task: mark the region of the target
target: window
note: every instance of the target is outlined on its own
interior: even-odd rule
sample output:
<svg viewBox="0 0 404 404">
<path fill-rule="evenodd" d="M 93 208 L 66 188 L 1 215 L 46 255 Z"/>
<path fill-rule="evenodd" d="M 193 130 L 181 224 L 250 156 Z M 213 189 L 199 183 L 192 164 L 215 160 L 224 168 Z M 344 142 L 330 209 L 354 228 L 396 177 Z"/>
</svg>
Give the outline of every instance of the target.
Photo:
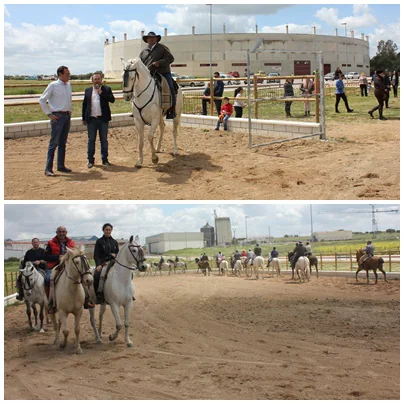
<svg viewBox="0 0 404 404">
<path fill-rule="evenodd" d="M 264 63 L 264 66 L 282 66 L 282 63 Z"/>
<path fill-rule="evenodd" d="M 232 66 L 247 66 L 247 63 L 232 63 Z"/>
<path fill-rule="evenodd" d="M 187 64 L 171 64 L 171 67 L 187 67 Z"/>
<path fill-rule="evenodd" d="M 207 63 L 203 64 L 200 64 L 200 67 L 208 67 L 211 65 L 209 63 L 205 64 Z M 212 66 L 217 66 L 217 63 L 212 63 Z"/>
</svg>

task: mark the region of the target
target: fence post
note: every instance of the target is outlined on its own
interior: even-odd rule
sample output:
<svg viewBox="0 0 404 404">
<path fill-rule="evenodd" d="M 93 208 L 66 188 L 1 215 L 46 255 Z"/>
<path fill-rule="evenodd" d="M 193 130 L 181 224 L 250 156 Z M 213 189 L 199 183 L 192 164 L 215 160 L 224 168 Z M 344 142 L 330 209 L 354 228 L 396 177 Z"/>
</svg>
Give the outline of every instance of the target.
<svg viewBox="0 0 404 404">
<path fill-rule="evenodd" d="M 391 250 L 389 250 L 389 272 L 393 271 L 392 270 L 391 254 Z"/>
<path fill-rule="evenodd" d="M 213 77 L 211 77 L 210 80 L 210 113 L 211 117 L 213 115 L 214 101 L 214 92 Z"/>
<path fill-rule="evenodd" d="M 318 95 L 320 92 L 320 87 L 319 74 L 316 70 L 315 77 L 315 109 L 316 123 L 319 123 L 320 121 L 320 100 Z"/>
<path fill-rule="evenodd" d="M 257 76 L 254 75 L 253 78 L 254 91 L 254 95 L 255 101 L 258 97 L 258 91 L 257 80 Z M 256 101 L 255 104 L 255 117 L 257 120 L 259 116 L 258 111 L 258 101 Z"/>
<path fill-rule="evenodd" d="M 337 254 L 335 251 L 335 271 L 337 271 Z"/>
<path fill-rule="evenodd" d="M 352 253 L 352 250 L 350 250 L 350 269 L 352 272 L 353 268 Z"/>
<path fill-rule="evenodd" d="M 5 282 L 6 296 L 9 296 L 8 284 L 7 273 L 4 274 Z"/>
<path fill-rule="evenodd" d="M 323 270 L 323 266 L 322 253 L 320 253 L 320 269 Z"/>
<path fill-rule="evenodd" d="M 15 285 L 14 278 L 15 276 L 15 281 L 17 280 L 17 276 L 15 272 L 12 272 L 11 275 L 11 292 L 12 294 L 15 293 Z"/>
</svg>

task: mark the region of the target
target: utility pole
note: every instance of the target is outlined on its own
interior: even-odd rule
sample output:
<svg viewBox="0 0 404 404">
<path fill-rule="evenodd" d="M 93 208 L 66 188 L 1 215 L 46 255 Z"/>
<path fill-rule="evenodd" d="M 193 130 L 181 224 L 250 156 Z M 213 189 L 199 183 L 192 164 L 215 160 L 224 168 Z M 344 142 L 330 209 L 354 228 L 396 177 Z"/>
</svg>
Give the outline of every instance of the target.
<svg viewBox="0 0 404 404">
<path fill-rule="evenodd" d="M 345 53 L 346 59 L 345 57 L 346 63 L 346 70 L 345 74 L 347 75 L 348 71 L 348 67 L 347 52 L 347 43 L 345 45 Z M 345 21 L 345 23 L 341 23 L 341 25 L 344 25 L 345 29 L 345 37 L 347 42 L 347 24 Z"/>
<path fill-rule="evenodd" d="M 248 238 L 248 231 L 247 222 L 247 218 L 250 216 L 245 216 L 245 221 L 246 235 L 246 242 Z"/>
<path fill-rule="evenodd" d="M 376 238 L 377 238 L 378 229 L 378 225 L 376 217 L 376 214 L 375 205 L 371 205 L 372 209 L 372 229 L 373 237 Z"/>
<path fill-rule="evenodd" d="M 270 226 L 268 228 L 268 233 L 269 239 L 268 240 L 270 245 L 271 243 L 271 239 Z"/>
<path fill-rule="evenodd" d="M 311 242 L 314 242 L 313 227 L 312 209 L 312 204 L 310 204 L 310 210 L 311 226 Z"/>
</svg>

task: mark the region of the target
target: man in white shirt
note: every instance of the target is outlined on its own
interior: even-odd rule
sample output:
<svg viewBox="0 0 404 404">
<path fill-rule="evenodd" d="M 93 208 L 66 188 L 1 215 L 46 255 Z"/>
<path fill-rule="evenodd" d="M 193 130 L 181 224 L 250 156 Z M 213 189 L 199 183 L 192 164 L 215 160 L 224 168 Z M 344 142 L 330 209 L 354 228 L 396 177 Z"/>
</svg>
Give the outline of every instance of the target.
<svg viewBox="0 0 404 404">
<path fill-rule="evenodd" d="M 60 66 L 57 70 L 58 80 L 49 84 L 40 98 L 39 102 L 41 107 L 44 112 L 51 120 L 51 137 L 48 149 L 45 171 L 45 176 L 55 176 L 53 169 L 53 162 L 56 149 L 58 147 L 57 162 L 57 170 L 61 172 L 69 173 L 73 171 L 65 166 L 66 145 L 69 131 L 72 108 L 72 90 L 69 82 L 70 74 L 68 67 L 64 66 Z"/>
<path fill-rule="evenodd" d="M 93 168 L 96 159 L 94 159 L 96 138 L 98 130 L 101 146 L 101 153 L 102 163 L 105 167 L 111 165 L 108 159 L 108 130 L 109 122 L 111 119 L 111 113 L 109 103 L 114 103 L 115 99 L 110 87 L 102 84 L 102 72 L 97 72 L 92 75 L 92 80 L 93 86 L 86 89 L 85 92 L 82 107 L 82 121 L 88 130 L 88 146 L 87 150 L 88 158 L 88 168 Z"/>
</svg>

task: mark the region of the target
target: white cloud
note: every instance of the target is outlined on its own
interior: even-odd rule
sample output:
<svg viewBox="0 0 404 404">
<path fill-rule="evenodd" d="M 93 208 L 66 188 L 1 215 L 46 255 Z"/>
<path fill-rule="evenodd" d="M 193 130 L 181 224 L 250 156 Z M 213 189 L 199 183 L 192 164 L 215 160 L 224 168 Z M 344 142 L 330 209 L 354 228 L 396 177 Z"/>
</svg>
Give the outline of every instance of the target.
<svg viewBox="0 0 404 404">
<path fill-rule="evenodd" d="M 380 40 L 386 41 L 390 39 L 397 45 L 400 50 L 400 23 L 393 23 L 386 26 L 382 25 L 374 29 L 374 32 L 369 34 L 369 43 L 370 53 L 371 57 L 375 55 L 377 51 L 377 45 Z"/>
<path fill-rule="evenodd" d="M 331 26 L 337 27 L 338 25 L 338 9 L 334 8 L 328 8 L 324 7 L 322 8 L 316 12 L 315 16 L 319 19 L 323 21 L 327 24 Z"/>
<path fill-rule="evenodd" d="M 23 23 L 18 27 L 8 23 L 4 24 L 4 34 L 5 74 L 25 74 L 54 73 L 59 65 L 63 64 L 69 67 L 72 73 L 86 73 L 103 68 L 103 50 L 105 38 L 109 35 L 105 30 L 94 25 L 82 25 L 77 18 L 64 17 L 62 25 L 53 24 L 47 25 L 38 25 Z"/>
<path fill-rule="evenodd" d="M 8 10 L 6 6 L 4 6 L 4 14 L 6 18 L 10 18 L 10 16 L 11 16 L 9 11 Z"/>
<path fill-rule="evenodd" d="M 111 33 L 117 37 L 117 40 L 122 40 L 125 32 L 128 36 L 128 39 L 139 38 L 142 30 L 148 33 L 151 29 L 145 24 L 139 21 L 135 20 L 115 20 L 110 22 L 109 21 L 109 26 Z"/>
</svg>

